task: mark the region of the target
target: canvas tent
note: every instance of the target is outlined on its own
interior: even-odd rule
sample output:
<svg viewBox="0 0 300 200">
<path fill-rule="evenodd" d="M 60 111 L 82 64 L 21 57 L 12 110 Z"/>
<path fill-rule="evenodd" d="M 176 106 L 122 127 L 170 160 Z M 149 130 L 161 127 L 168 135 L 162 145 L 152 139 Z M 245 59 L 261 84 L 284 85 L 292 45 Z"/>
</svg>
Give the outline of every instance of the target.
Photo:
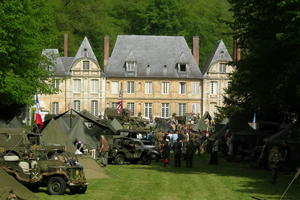
<svg viewBox="0 0 300 200">
<path fill-rule="evenodd" d="M 68 137 L 66 132 L 64 130 L 56 120 L 52 119 L 48 124 L 43 130 L 41 134 L 42 135 L 41 138 L 42 143 L 46 145 L 53 145 L 57 144 L 65 146 L 66 151 L 68 151 L 72 153 L 74 153 L 76 149 L 72 142 L 71 141 Z"/>
<path fill-rule="evenodd" d="M 112 119 L 114 120 L 109 121 L 108 126 L 109 124 L 110 129 L 115 133 L 119 130 L 123 129 L 123 127 L 120 122 L 116 119 Z"/>
<path fill-rule="evenodd" d="M 15 196 L 17 197 L 12 199 L 24 200 L 27 200 L 38 199 L 33 193 L 20 183 L 11 176 L 5 172 L 1 167 L 0 170 L 0 200 L 5 200 L 9 199 L 9 197 Z"/>
<path fill-rule="evenodd" d="M 98 145 L 98 141 L 96 138 L 88 129 L 84 124 L 83 120 L 79 118 L 74 126 L 70 131 L 68 134 L 68 138 L 73 142 L 77 140 L 82 142 L 88 149 L 96 149 Z"/>
</svg>

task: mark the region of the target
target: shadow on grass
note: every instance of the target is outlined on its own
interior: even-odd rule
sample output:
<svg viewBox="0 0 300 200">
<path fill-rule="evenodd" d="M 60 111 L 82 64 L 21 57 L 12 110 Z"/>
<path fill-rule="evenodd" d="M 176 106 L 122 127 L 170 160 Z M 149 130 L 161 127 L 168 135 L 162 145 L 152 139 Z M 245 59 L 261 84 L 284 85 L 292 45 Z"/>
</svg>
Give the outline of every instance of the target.
<svg viewBox="0 0 300 200">
<path fill-rule="evenodd" d="M 279 173 L 278 177 L 277 184 L 271 184 L 271 172 L 266 170 L 251 168 L 248 164 L 244 163 L 228 162 L 223 159 L 219 159 L 219 165 L 209 165 L 209 156 L 206 154 L 198 156 L 199 155 L 194 156 L 193 168 L 185 168 L 186 164 L 183 159 L 181 163 L 181 168 L 175 168 L 172 159 L 168 167 L 163 167 L 163 162 L 152 162 L 151 167 L 147 167 L 142 165 L 135 165 L 129 168 L 147 170 L 156 170 L 162 172 L 181 174 L 213 174 L 217 176 L 232 177 L 240 177 L 244 178 L 243 181 L 238 182 L 232 184 L 239 184 L 238 189 L 234 189 L 239 192 L 253 194 L 252 199 L 260 200 L 279 199 L 279 198 L 293 178 L 294 174 L 288 175 L 284 175 L 283 173 Z M 284 200 L 300 200 L 300 189 L 299 191 L 300 182 L 299 177 L 293 184 Z"/>
</svg>

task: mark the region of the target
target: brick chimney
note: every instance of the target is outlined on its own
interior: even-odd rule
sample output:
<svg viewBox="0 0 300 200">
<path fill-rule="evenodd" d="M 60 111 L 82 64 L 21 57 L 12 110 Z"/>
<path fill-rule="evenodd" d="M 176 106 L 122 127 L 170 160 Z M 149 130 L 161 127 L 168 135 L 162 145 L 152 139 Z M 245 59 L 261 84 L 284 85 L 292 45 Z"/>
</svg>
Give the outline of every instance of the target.
<svg viewBox="0 0 300 200">
<path fill-rule="evenodd" d="M 193 36 L 193 55 L 195 60 L 198 65 L 199 65 L 199 36 Z"/>
<path fill-rule="evenodd" d="M 237 62 L 240 60 L 241 56 L 240 53 L 241 55 L 241 50 L 239 46 L 239 39 L 234 39 L 233 44 L 233 59 L 236 63 Z"/>
<path fill-rule="evenodd" d="M 104 38 L 104 67 L 106 67 L 108 63 L 109 59 L 109 37 L 107 34 Z"/>
<path fill-rule="evenodd" d="M 65 33 L 64 36 L 64 57 L 68 57 L 68 34 Z"/>
</svg>

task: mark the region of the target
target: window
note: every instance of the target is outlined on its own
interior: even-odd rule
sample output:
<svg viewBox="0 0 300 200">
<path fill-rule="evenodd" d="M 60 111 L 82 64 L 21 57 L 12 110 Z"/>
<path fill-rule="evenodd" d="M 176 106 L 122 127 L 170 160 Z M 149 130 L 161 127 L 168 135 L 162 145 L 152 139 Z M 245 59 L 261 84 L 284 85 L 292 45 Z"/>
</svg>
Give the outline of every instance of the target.
<svg viewBox="0 0 300 200">
<path fill-rule="evenodd" d="M 186 112 L 186 104 L 184 103 L 179 103 L 179 113 L 178 111 L 179 116 L 184 116 L 184 115 Z"/>
<path fill-rule="evenodd" d="M 133 72 L 135 68 L 135 62 L 131 61 L 127 61 L 126 64 L 126 71 L 131 72 Z"/>
<path fill-rule="evenodd" d="M 211 88 L 210 92 L 212 95 L 216 95 L 217 93 L 217 81 L 211 81 Z"/>
<path fill-rule="evenodd" d="M 83 69 L 84 71 L 88 71 L 89 69 L 89 61 L 83 61 Z"/>
<path fill-rule="evenodd" d="M 112 102 L 112 108 L 117 109 L 117 107 L 118 103 L 116 102 Z"/>
<path fill-rule="evenodd" d="M 99 87 L 99 80 L 97 79 L 92 79 L 91 82 L 91 93 L 98 93 Z"/>
<path fill-rule="evenodd" d="M 178 71 L 181 72 L 186 72 L 187 70 L 186 64 L 178 64 Z"/>
<path fill-rule="evenodd" d="M 74 110 L 78 112 L 80 112 L 80 100 L 74 100 L 73 105 Z"/>
<path fill-rule="evenodd" d="M 146 82 L 145 85 L 145 94 L 152 94 L 152 82 Z"/>
<path fill-rule="evenodd" d="M 186 83 L 184 82 L 180 82 L 179 85 L 179 94 L 185 94 L 186 92 Z"/>
<path fill-rule="evenodd" d="M 98 114 L 98 101 L 96 100 L 92 100 L 91 103 L 91 113 L 95 116 L 99 115 Z"/>
<path fill-rule="evenodd" d="M 220 73 L 226 73 L 226 64 L 224 63 L 220 63 L 219 65 L 219 69 Z"/>
<path fill-rule="evenodd" d="M 80 93 L 81 91 L 81 80 L 79 79 L 74 79 L 73 84 L 74 82 L 73 88 L 73 92 L 76 93 Z"/>
<path fill-rule="evenodd" d="M 132 116 L 133 114 L 134 116 L 134 103 L 127 103 L 127 108 Z"/>
<path fill-rule="evenodd" d="M 162 82 L 162 94 L 169 94 L 169 82 Z"/>
<path fill-rule="evenodd" d="M 196 94 L 194 95 L 200 94 L 200 83 L 198 82 L 193 82 L 192 85 L 192 94 Z"/>
<path fill-rule="evenodd" d="M 59 114 L 59 103 L 57 102 L 52 102 L 52 105 L 51 110 L 52 114 Z"/>
<path fill-rule="evenodd" d="M 145 113 L 144 111 L 145 115 L 145 118 L 151 118 L 152 116 L 152 103 L 145 103 Z"/>
<path fill-rule="evenodd" d="M 133 94 L 134 92 L 134 81 L 128 81 L 127 84 L 127 93 L 129 94 Z"/>
<path fill-rule="evenodd" d="M 195 103 L 193 103 L 192 106 L 192 113 L 196 114 L 199 113 L 199 104 Z"/>
<path fill-rule="evenodd" d="M 54 89 L 59 89 L 59 79 L 54 79 L 52 83 Z"/>
<path fill-rule="evenodd" d="M 51 65 L 50 64 L 47 68 L 47 70 L 51 72 L 54 71 L 54 67 Z"/>
<path fill-rule="evenodd" d="M 169 116 L 169 103 L 162 103 L 161 106 L 161 117 L 164 118 L 168 118 Z"/>
<path fill-rule="evenodd" d="M 117 81 L 112 81 L 111 84 L 111 93 L 114 94 L 118 94 L 119 92 L 119 82 Z"/>
</svg>

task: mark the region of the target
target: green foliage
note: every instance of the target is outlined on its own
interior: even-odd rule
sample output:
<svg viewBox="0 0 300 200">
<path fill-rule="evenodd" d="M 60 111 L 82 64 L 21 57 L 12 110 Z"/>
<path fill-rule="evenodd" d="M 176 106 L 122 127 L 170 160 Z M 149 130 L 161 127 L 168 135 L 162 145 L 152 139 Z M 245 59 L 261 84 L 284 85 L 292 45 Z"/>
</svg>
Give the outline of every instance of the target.
<svg viewBox="0 0 300 200">
<path fill-rule="evenodd" d="M 191 47 L 193 35 L 200 35 L 200 58 L 201 67 L 203 67 L 218 40 L 223 39 L 230 50 L 232 46 L 232 40 L 229 34 L 230 30 L 222 20 L 230 20 L 232 15 L 228 12 L 229 6 L 226 0 L 131 0 L 122 1 L 108 0 L 93 0 L 89 1 L 73 0 L 50 0 L 51 3 L 56 12 L 56 22 L 60 35 L 61 39 L 57 45 L 62 53 L 63 47 L 63 33 L 69 33 L 69 55 L 73 55 L 77 52 L 78 47 L 84 36 L 88 37 L 92 44 L 99 62 L 103 59 L 103 39 L 105 35 L 109 35 L 111 44 L 115 42 L 117 35 L 126 34 L 159 35 L 183 35 Z"/>
<path fill-rule="evenodd" d="M 0 60 L 0 106 L 1 110 L 5 108 L 7 109 L 14 106 L 19 107 L 24 105 L 33 103 L 33 96 L 38 93 L 42 94 L 53 92 L 51 86 L 45 83 L 50 75 L 45 71 L 43 67 L 39 65 L 42 59 L 41 55 L 42 49 L 52 44 L 55 38 L 55 27 L 53 21 L 51 9 L 47 4 L 45 0 L 13 0 L 9 1 L 0 1 L 0 25 Z"/>
<path fill-rule="evenodd" d="M 241 61 L 236 63 L 237 69 L 232 78 L 232 84 L 228 92 L 228 98 L 225 98 L 226 107 L 222 110 L 226 112 L 231 110 L 235 107 L 246 110 L 259 110 L 264 117 L 270 120 L 278 117 L 278 113 L 287 112 L 300 114 L 300 95 L 299 91 L 300 85 L 300 81 L 299 77 L 300 71 L 300 12 L 300 0 L 283 0 L 279 1 L 267 0 L 262 1 L 258 0 L 246 0 L 242 1 L 234 0 L 230 0 L 232 7 L 234 21 L 231 25 L 234 32 L 235 38 L 239 38 L 239 43 L 243 52 Z"/>
</svg>

